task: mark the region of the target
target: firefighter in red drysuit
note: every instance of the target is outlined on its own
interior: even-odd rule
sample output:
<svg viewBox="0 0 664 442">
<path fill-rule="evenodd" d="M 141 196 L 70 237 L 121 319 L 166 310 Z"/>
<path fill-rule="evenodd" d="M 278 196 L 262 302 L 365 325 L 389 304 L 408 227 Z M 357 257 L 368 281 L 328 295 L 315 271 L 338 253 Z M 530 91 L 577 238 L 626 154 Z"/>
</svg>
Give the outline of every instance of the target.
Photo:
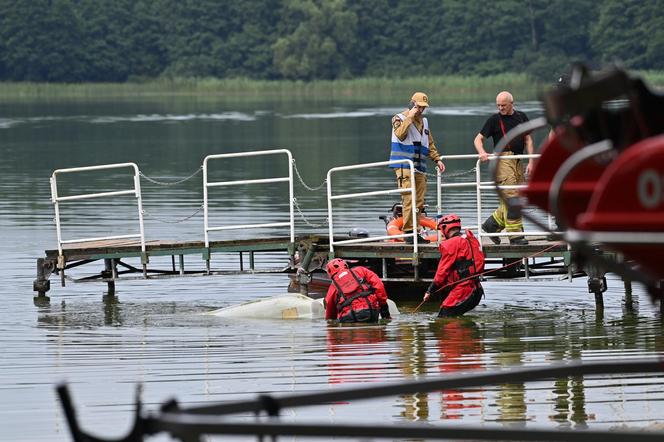
<svg viewBox="0 0 664 442">
<path fill-rule="evenodd" d="M 380 316 L 385 319 L 391 319 L 387 302 L 387 294 L 381 280 L 373 271 L 361 266 L 350 269 L 344 260 L 337 258 L 330 261 L 325 268 L 332 281 L 325 298 L 326 306 L 326 319 L 337 319 L 341 322 L 377 322 Z"/>
<path fill-rule="evenodd" d="M 466 230 L 464 234 L 461 233 L 461 219 L 455 214 L 443 216 L 437 224 L 446 240 L 439 245 L 441 256 L 434 279 L 424 296 L 423 300 L 427 301 L 432 295 L 441 294 L 443 298 L 438 317 L 460 316 L 476 307 L 479 303 L 484 293 L 478 278 L 471 278 L 472 275 L 481 274 L 484 270 L 484 256 L 477 240 L 470 230 Z M 464 280 L 456 284 L 452 284 L 459 280 Z"/>
</svg>

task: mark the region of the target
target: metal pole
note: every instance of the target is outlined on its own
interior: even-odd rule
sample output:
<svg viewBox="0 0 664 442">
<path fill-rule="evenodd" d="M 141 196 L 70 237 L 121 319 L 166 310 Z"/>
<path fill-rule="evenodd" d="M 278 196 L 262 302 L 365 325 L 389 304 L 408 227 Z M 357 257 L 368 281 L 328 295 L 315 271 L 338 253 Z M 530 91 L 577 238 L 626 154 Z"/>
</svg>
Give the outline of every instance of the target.
<svg viewBox="0 0 664 442">
<path fill-rule="evenodd" d="M 327 186 L 328 220 L 329 244 L 330 253 L 333 257 L 334 251 L 333 220 L 332 211 L 332 180 L 331 175 L 333 169 L 329 169 L 327 175 Z"/>
<path fill-rule="evenodd" d="M 414 258 L 413 263 L 416 267 L 418 265 L 418 261 L 417 257 L 418 251 L 418 232 L 417 228 L 418 226 L 417 215 L 416 184 L 416 179 L 414 166 L 413 162 L 409 160 L 409 164 L 411 180 L 411 208 L 413 220 L 412 224 L 413 230 L 413 248 Z"/>
<path fill-rule="evenodd" d="M 291 152 L 287 150 L 288 164 L 288 172 L 289 194 L 289 213 L 290 219 L 290 242 L 294 243 L 295 236 L 294 223 L 294 202 L 293 177 L 293 160 Z"/>
<path fill-rule="evenodd" d="M 482 223 L 482 212 L 481 191 L 480 187 L 481 179 L 481 172 L 480 167 L 481 161 L 478 159 L 476 162 L 476 190 L 477 212 L 477 232 L 479 240 L 480 248 L 483 249 L 482 235 L 482 231 L 481 227 Z"/>
</svg>

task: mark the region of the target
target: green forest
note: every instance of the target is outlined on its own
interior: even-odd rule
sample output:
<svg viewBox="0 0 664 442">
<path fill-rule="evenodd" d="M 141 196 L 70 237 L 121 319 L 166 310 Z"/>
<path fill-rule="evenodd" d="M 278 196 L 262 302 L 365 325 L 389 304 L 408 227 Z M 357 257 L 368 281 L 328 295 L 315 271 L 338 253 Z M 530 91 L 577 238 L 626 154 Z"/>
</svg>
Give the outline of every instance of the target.
<svg viewBox="0 0 664 442">
<path fill-rule="evenodd" d="M 0 0 L 0 81 L 61 82 L 122 82 L 161 78 L 242 78 L 262 80 L 331 80 L 370 77 L 402 77 L 448 75 L 491 75 L 505 73 L 525 73 L 534 79 L 551 81 L 573 61 L 581 61 L 598 68 L 614 62 L 635 70 L 664 70 L 664 0 L 424 0 L 408 2 L 392 0 L 84 0 Z"/>
</svg>

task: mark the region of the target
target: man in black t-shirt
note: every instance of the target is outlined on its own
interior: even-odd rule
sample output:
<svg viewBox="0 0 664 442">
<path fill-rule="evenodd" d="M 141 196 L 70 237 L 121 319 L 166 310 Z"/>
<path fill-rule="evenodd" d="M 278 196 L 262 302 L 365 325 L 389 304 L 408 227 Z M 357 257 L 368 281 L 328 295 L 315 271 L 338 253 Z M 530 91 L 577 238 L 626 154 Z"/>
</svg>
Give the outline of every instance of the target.
<svg viewBox="0 0 664 442">
<path fill-rule="evenodd" d="M 513 98 L 509 92 L 504 91 L 497 94 L 496 101 L 498 113 L 491 115 L 486 121 L 481 130 L 474 139 L 474 145 L 479 155 L 480 160 L 484 162 L 488 160 L 489 155 L 484 148 L 484 139 L 492 137 L 494 146 L 513 128 L 520 124 L 529 121 L 525 113 L 514 109 Z M 504 229 L 508 232 L 519 232 L 523 231 L 522 219 L 518 211 L 507 207 L 501 199 L 499 207 L 482 223 L 482 229 L 488 233 L 500 232 Z M 516 185 L 525 183 L 522 162 L 518 158 L 509 160 L 499 160 L 496 180 L 498 185 Z M 533 154 L 534 150 L 532 137 L 529 133 L 512 141 L 504 149 L 500 156 L 517 155 L 524 154 L 524 150 L 529 154 Z M 524 245 L 528 243 L 523 236 L 510 237 L 510 244 Z M 506 198 L 518 197 L 518 191 L 513 189 L 503 191 Z M 527 165 L 526 174 L 530 174 L 535 161 L 530 160 Z M 490 237 L 495 244 L 500 244 L 500 237 Z"/>
</svg>

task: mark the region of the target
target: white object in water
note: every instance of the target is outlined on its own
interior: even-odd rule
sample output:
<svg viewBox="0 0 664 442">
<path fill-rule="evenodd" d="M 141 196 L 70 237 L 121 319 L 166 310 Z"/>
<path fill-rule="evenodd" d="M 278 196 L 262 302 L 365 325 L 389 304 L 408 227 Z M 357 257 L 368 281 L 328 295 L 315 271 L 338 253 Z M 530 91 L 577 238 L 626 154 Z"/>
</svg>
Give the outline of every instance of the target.
<svg viewBox="0 0 664 442">
<path fill-rule="evenodd" d="M 236 318 L 280 319 L 325 319 L 325 309 L 323 305 L 323 298 L 315 299 L 296 293 L 288 293 L 288 294 L 255 300 L 242 304 L 223 308 L 206 313 L 217 317 Z M 388 300 L 388 306 L 392 318 L 400 313 L 396 305 L 392 300 Z"/>
<path fill-rule="evenodd" d="M 207 313 L 218 317 L 239 318 L 284 319 L 320 319 L 325 317 L 325 310 L 323 306 L 322 299 L 318 300 L 296 293 L 289 293 L 289 294 L 260 299 L 237 305 L 223 308 Z"/>
</svg>

